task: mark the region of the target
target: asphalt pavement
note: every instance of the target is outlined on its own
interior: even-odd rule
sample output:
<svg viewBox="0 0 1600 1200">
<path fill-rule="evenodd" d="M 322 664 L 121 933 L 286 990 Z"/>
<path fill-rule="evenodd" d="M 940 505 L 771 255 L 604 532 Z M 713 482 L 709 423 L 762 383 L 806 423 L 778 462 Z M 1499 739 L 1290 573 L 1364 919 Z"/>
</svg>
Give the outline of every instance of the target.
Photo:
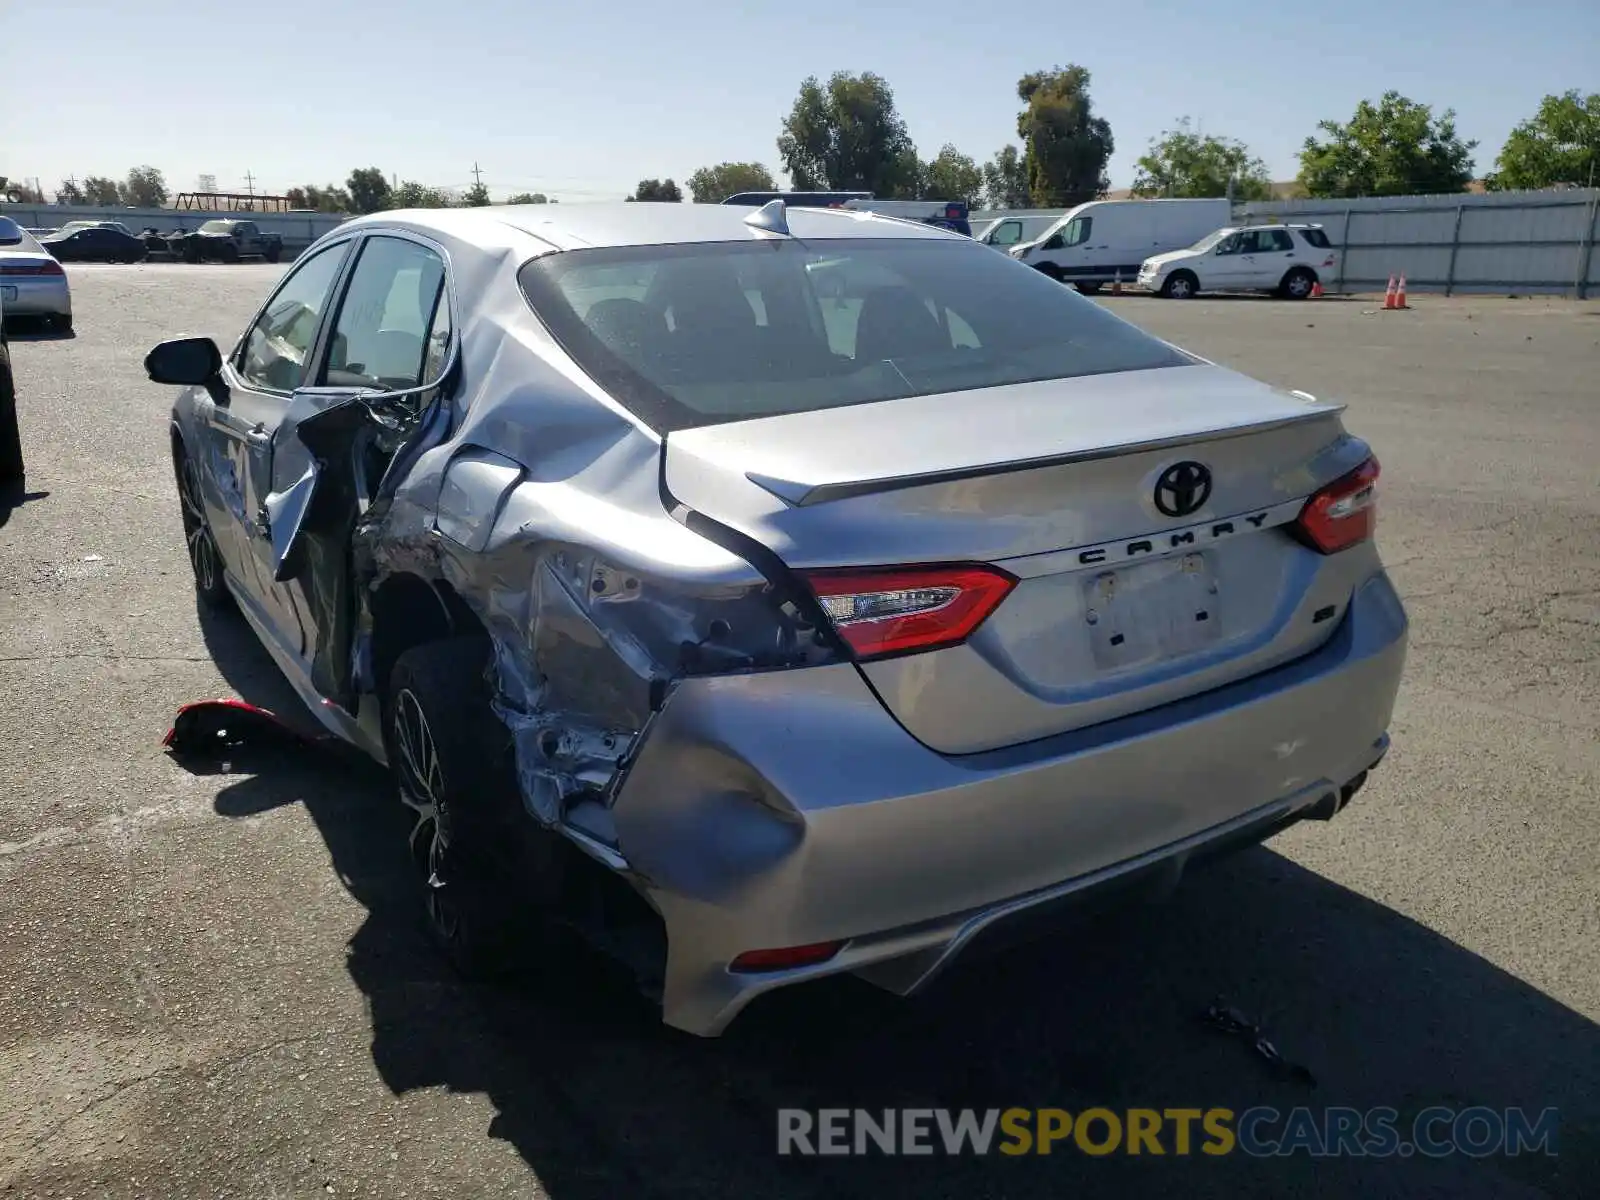
<svg viewBox="0 0 1600 1200">
<path fill-rule="evenodd" d="M 1372 442 L 1384 466 L 1379 540 L 1415 624 L 1391 756 L 1349 809 L 1193 876 L 1167 905 L 1129 910 L 947 980 L 921 1001 L 901 1002 L 847 979 L 764 999 L 717 1042 L 676 1036 L 579 956 L 535 964 L 514 988 L 472 988 L 453 981 L 422 940 L 399 810 L 377 770 L 317 755 L 289 756 L 202 776 L 171 762 L 159 743 L 180 703 L 224 694 L 292 710 L 287 688 L 242 623 L 197 614 L 173 490 L 166 429 L 170 392 L 143 379 L 141 356 L 160 338 L 196 333 L 230 345 L 282 267 L 156 265 L 71 268 L 77 335 L 13 340 L 30 495 L 0 523 L 0 1186 L 25 1197 L 599 1196 L 1582 1196 L 1600 1179 L 1600 404 L 1600 303 L 1412 296 L 1412 311 L 1384 314 L 1372 300 L 1105 299 L 1114 310 L 1191 350 L 1274 382 L 1349 403 L 1348 426 Z M 1048 1157 L 779 1159 L 777 1108 L 1390 1106 L 1407 1115 L 1433 1105 L 1561 1110 L 1558 1156 L 1355 1159 L 1086 1155 L 1064 1146 Z M 1282 1054 L 1313 1071 L 1318 1086 L 1278 1076 L 1247 1044 L 1206 1027 L 1199 1013 L 1218 996 L 1262 1019 Z"/>
</svg>

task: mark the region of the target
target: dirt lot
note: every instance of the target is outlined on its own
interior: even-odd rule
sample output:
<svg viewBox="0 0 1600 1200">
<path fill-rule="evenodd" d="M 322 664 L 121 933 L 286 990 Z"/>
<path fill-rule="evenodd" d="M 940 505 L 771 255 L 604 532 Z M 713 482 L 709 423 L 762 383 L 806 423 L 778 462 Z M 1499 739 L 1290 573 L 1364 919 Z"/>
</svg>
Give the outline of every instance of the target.
<svg viewBox="0 0 1600 1200">
<path fill-rule="evenodd" d="M 842 980 L 761 1002 L 719 1043 L 672 1036 L 579 960 L 549 963 L 517 990 L 472 990 L 449 979 L 420 940 L 397 809 L 375 772 L 312 760 L 205 778 L 177 768 L 158 745 L 179 703 L 225 693 L 286 707 L 287 690 L 242 624 L 196 616 L 164 436 L 169 393 L 143 380 L 140 358 L 159 337 L 201 332 L 232 341 L 279 267 L 72 268 L 78 335 L 14 343 L 31 497 L 0 532 L 0 1187 L 25 1197 L 686 1196 L 1592 1195 L 1600 1165 L 1600 486 L 1600 305 L 1413 297 L 1414 311 L 1384 315 L 1369 301 L 1107 300 L 1118 312 L 1195 351 L 1275 382 L 1350 402 L 1349 426 L 1373 442 L 1385 466 L 1381 542 L 1415 623 L 1390 760 L 1344 816 L 1298 829 L 1192 879 L 1167 907 L 1138 909 L 948 982 L 912 1005 Z M 1254 1104 L 1561 1108 L 1560 1157 L 1339 1160 L 1055 1155 L 1023 1159 L 778 1160 L 776 1107 L 1162 1107 Z M 1218 994 L 1265 1017 L 1281 1050 L 1318 1074 L 1318 1089 L 1275 1078 L 1247 1046 L 1204 1028 L 1197 1013 Z"/>
</svg>

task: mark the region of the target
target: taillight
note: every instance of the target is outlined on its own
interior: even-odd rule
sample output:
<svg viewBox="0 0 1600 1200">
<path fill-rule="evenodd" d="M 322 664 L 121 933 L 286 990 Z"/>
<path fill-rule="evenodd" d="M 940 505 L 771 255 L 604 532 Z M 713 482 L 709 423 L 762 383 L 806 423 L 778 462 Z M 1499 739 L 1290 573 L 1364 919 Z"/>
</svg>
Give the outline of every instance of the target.
<svg viewBox="0 0 1600 1200">
<path fill-rule="evenodd" d="M 1018 583 L 1012 575 L 988 565 L 956 564 L 811 572 L 804 574 L 836 632 L 860 659 L 927 650 L 958 644 L 974 632 Z"/>
<path fill-rule="evenodd" d="M 773 971 L 817 964 L 832 959 L 845 944 L 841 941 L 834 941 L 784 948 L 747 951 L 738 955 L 730 965 L 730 969 L 737 972 Z"/>
<path fill-rule="evenodd" d="M 1375 530 L 1377 489 L 1380 467 L 1376 457 L 1369 457 L 1361 466 L 1330 483 L 1309 498 L 1297 519 L 1297 529 L 1313 547 L 1326 554 L 1335 553 L 1370 538 Z"/>
<path fill-rule="evenodd" d="M 64 269 L 59 262 L 51 260 L 42 264 L 26 263 L 0 263 L 0 274 L 16 276 L 39 276 L 44 275 L 57 276 L 65 274 Z"/>
</svg>

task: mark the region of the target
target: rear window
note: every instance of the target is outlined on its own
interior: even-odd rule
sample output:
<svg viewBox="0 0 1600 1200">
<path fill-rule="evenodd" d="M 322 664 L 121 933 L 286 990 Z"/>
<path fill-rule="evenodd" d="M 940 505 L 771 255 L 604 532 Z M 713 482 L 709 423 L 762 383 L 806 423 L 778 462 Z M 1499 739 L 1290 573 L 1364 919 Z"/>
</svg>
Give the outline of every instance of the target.
<svg viewBox="0 0 1600 1200">
<path fill-rule="evenodd" d="M 520 283 L 533 308 L 577 364 L 643 421 L 661 431 L 917 396 L 1096 374 L 1186 365 L 1195 361 L 1045 276 L 971 242 L 911 239 L 864 239 L 812 243 L 769 241 L 585 249 L 547 255 L 524 266 Z"/>
<path fill-rule="evenodd" d="M 1310 245 L 1319 249 L 1326 249 L 1331 248 L 1331 244 L 1324 230 L 1317 228 L 1299 229 L 1300 236 Z"/>
</svg>

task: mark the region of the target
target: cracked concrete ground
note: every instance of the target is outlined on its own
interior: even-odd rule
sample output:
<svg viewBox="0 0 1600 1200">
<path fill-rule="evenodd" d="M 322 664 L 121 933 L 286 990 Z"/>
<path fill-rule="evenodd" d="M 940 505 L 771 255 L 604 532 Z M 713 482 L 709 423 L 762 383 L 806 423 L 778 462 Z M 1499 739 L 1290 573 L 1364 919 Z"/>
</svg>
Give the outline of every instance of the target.
<svg viewBox="0 0 1600 1200">
<path fill-rule="evenodd" d="M 463 988 L 437 965 L 419 934 L 398 809 L 375 772 L 331 759 L 244 763 L 210 776 L 181 771 L 158 748 L 176 706 L 229 693 L 290 710 L 284 685 L 241 625 L 195 614 L 163 432 L 169 393 L 142 380 L 141 355 L 160 337 L 203 332 L 231 342 L 279 268 L 154 266 L 72 269 L 78 336 L 14 344 L 31 499 L 0 528 L 0 1183 L 0 1195 L 130 1197 L 802 1196 L 1581 1196 L 1600 1174 L 1600 554 L 1600 305 L 1413 297 L 1413 312 L 1382 314 L 1363 301 L 1107 300 L 1118 312 L 1183 345 L 1263 378 L 1350 402 L 1349 426 L 1372 441 L 1385 465 L 1380 539 L 1415 622 L 1391 758 L 1350 810 L 1191 878 L 1175 903 L 1125 913 L 970 973 L 911 1005 L 842 980 L 757 1004 L 720 1043 L 671 1036 L 580 958 L 534 964 L 518 989 Z M 777 1160 L 776 1107 L 1095 1106 L 1231 1105 L 1559 1106 L 1560 1158 L 1351 1161 L 1087 1157 L 1072 1151 L 1026 1160 Z M 1204 1030 L 1196 1015 L 1217 994 L 1264 1018 L 1283 1052 L 1319 1075 L 1317 1091 L 1273 1079 L 1245 1046 Z"/>
</svg>

